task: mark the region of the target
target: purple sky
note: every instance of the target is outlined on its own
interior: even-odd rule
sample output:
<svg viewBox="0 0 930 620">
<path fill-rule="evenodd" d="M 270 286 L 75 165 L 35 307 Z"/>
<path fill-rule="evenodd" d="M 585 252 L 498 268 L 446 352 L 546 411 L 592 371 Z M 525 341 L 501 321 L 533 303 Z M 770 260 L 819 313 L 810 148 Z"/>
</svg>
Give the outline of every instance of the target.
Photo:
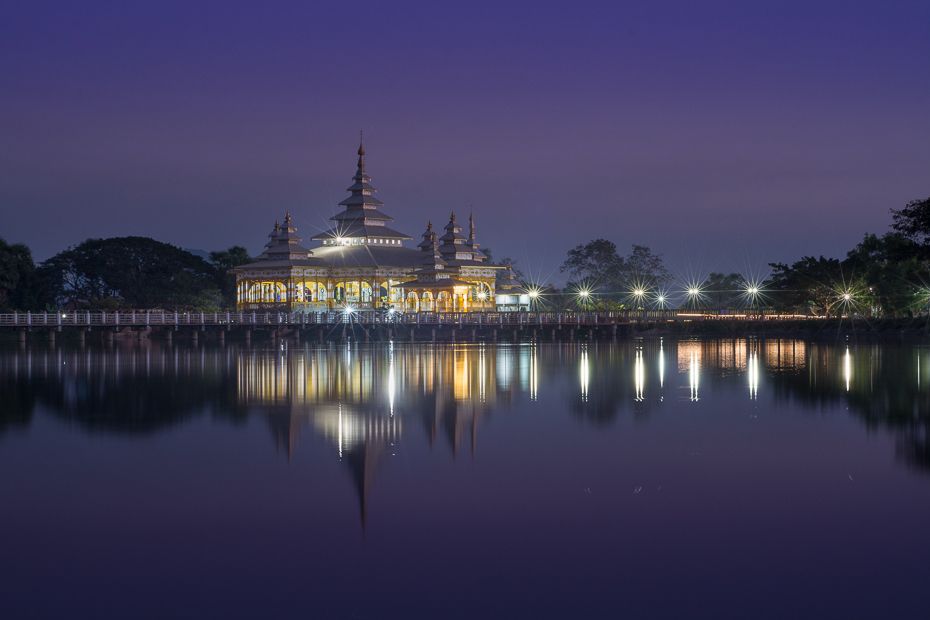
<svg viewBox="0 0 930 620">
<path fill-rule="evenodd" d="M 930 195 L 930 2 L 542 3 L 323 3 L 224 2 L 4 3 L 0 11 L 0 234 L 9 242 L 26 242 L 40 260 L 89 237 L 144 235 L 185 247 L 212 250 L 240 244 L 257 254 L 275 220 L 289 210 L 305 239 L 326 226 L 354 172 L 358 131 L 364 128 L 369 173 L 398 229 L 419 239 L 428 218 L 443 226 L 454 209 L 464 220 L 473 204 L 479 240 L 498 256 L 511 255 L 544 280 L 561 282 L 558 266 L 571 246 L 606 237 L 627 253 L 634 242 L 662 253 L 676 273 L 734 270 L 757 273 L 770 261 L 794 261 L 803 254 L 843 255 L 867 232 L 884 233 L 891 221 L 887 210 Z"/>
</svg>

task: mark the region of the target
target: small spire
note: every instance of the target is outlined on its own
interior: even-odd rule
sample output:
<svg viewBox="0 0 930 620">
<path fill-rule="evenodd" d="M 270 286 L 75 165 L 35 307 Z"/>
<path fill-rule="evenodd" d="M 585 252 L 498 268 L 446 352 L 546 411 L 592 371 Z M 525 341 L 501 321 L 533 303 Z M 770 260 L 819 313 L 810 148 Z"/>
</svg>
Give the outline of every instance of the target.
<svg viewBox="0 0 930 620">
<path fill-rule="evenodd" d="M 360 172 L 364 171 L 365 164 L 364 155 L 365 157 L 365 152 L 362 140 L 362 133 L 360 130 L 360 145 L 358 151 L 358 162 L 357 164 Z"/>
<path fill-rule="evenodd" d="M 276 220 L 275 223 L 274 228 L 276 231 L 280 229 L 280 226 L 278 220 Z"/>
<path fill-rule="evenodd" d="M 286 214 L 285 221 L 284 219 L 285 224 L 290 224 L 291 222 L 291 218 L 289 212 L 289 210 Z"/>
<path fill-rule="evenodd" d="M 428 226 L 427 230 L 430 231 L 434 230 L 433 229 L 432 224 L 430 219 L 428 222 Z"/>
<path fill-rule="evenodd" d="M 474 217 L 472 212 L 469 219 L 469 223 L 470 229 L 469 238 L 472 242 L 476 239 L 475 238 Z"/>
<path fill-rule="evenodd" d="M 450 221 L 451 223 L 455 223 L 456 219 L 455 217 L 454 210 L 451 214 L 451 218 Z"/>
</svg>

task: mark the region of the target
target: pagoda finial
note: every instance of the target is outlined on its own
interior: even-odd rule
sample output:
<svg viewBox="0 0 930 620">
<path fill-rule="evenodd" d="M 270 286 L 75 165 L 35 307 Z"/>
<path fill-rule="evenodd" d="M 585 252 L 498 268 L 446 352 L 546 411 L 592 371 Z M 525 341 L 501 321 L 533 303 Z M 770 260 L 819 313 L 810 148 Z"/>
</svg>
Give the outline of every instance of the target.
<svg viewBox="0 0 930 620">
<path fill-rule="evenodd" d="M 430 219 L 428 222 L 428 226 L 427 230 L 430 231 L 434 230 L 433 229 L 432 224 Z"/>
<path fill-rule="evenodd" d="M 358 151 L 358 164 L 359 171 L 364 171 L 365 164 L 364 155 L 365 157 L 365 152 L 363 144 L 362 135 L 362 131 L 360 131 L 360 145 Z"/>
<path fill-rule="evenodd" d="M 275 230 L 279 230 L 280 228 L 279 222 L 277 219 L 275 222 L 274 228 Z"/>
<path fill-rule="evenodd" d="M 285 219 L 284 221 L 286 225 L 291 223 L 291 217 L 288 210 L 288 213 L 287 211 Z"/>
<path fill-rule="evenodd" d="M 451 214 L 450 222 L 455 223 L 456 219 L 455 217 L 454 210 Z"/>
<path fill-rule="evenodd" d="M 469 232 L 469 239 L 473 242 L 475 238 L 474 218 L 473 213 L 473 211 L 470 215 L 469 222 L 470 231 Z"/>
</svg>

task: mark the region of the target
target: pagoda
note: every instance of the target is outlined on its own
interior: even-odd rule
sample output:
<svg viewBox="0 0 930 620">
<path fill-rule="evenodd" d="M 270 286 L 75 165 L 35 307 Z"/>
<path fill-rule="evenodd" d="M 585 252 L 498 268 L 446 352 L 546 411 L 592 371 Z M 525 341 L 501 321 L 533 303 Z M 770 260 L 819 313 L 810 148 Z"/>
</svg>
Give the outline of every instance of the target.
<svg viewBox="0 0 930 620">
<path fill-rule="evenodd" d="M 395 221 L 383 211 L 384 203 L 374 196 L 376 191 L 366 170 L 364 145 L 360 141 L 356 172 L 348 189 L 350 196 L 338 204 L 343 210 L 329 219 L 335 224 L 329 229 L 311 237 L 320 244 L 309 249 L 302 246 L 289 212 L 282 226 L 276 221 L 262 254 L 252 263 L 235 267 L 230 272 L 237 278 L 237 306 L 239 310 L 269 310 L 299 312 L 313 312 L 351 308 L 357 310 L 381 308 L 408 311 L 433 310 L 452 311 L 493 310 L 496 275 L 502 267 L 491 264 L 478 248 L 473 215 L 469 219 L 469 236 L 465 237 L 453 213 L 440 238 L 430 222 L 417 249 L 403 245 L 413 237 L 389 227 Z"/>
</svg>

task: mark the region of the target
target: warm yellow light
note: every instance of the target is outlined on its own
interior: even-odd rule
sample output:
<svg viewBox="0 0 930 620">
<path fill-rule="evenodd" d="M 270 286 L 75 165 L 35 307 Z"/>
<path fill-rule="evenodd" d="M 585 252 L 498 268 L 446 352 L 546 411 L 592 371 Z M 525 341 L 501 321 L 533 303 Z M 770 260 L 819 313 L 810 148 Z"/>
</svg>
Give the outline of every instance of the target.
<svg viewBox="0 0 930 620">
<path fill-rule="evenodd" d="M 478 293 L 478 297 L 480 300 L 484 300 L 486 297 L 486 293 L 483 291 L 482 291 Z"/>
<path fill-rule="evenodd" d="M 688 294 L 694 296 L 694 295 L 698 295 L 700 293 L 699 289 L 695 288 L 692 288 L 688 290 Z"/>
<path fill-rule="evenodd" d="M 538 292 L 536 291 L 530 291 L 529 294 L 530 297 L 534 297 L 534 298 L 538 296 Z"/>
<path fill-rule="evenodd" d="M 346 307 L 345 309 L 345 313 L 348 314 L 352 314 L 354 311 L 355 310 L 351 307 Z"/>
<path fill-rule="evenodd" d="M 758 294 L 759 290 L 758 288 L 752 287 L 748 289 L 748 293 L 749 293 L 753 295 Z"/>
<path fill-rule="evenodd" d="M 848 301 L 851 299 L 851 295 L 849 294 L 844 294 L 843 297 L 844 300 Z"/>
<path fill-rule="evenodd" d="M 644 293 L 644 291 L 640 289 L 638 289 L 634 291 L 634 294 L 638 296 L 642 296 Z"/>
<path fill-rule="evenodd" d="M 583 290 L 579 292 L 579 295 L 583 297 L 587 297 L 589 294 L 590 293 L 586 290 Z"/>
</svg>

